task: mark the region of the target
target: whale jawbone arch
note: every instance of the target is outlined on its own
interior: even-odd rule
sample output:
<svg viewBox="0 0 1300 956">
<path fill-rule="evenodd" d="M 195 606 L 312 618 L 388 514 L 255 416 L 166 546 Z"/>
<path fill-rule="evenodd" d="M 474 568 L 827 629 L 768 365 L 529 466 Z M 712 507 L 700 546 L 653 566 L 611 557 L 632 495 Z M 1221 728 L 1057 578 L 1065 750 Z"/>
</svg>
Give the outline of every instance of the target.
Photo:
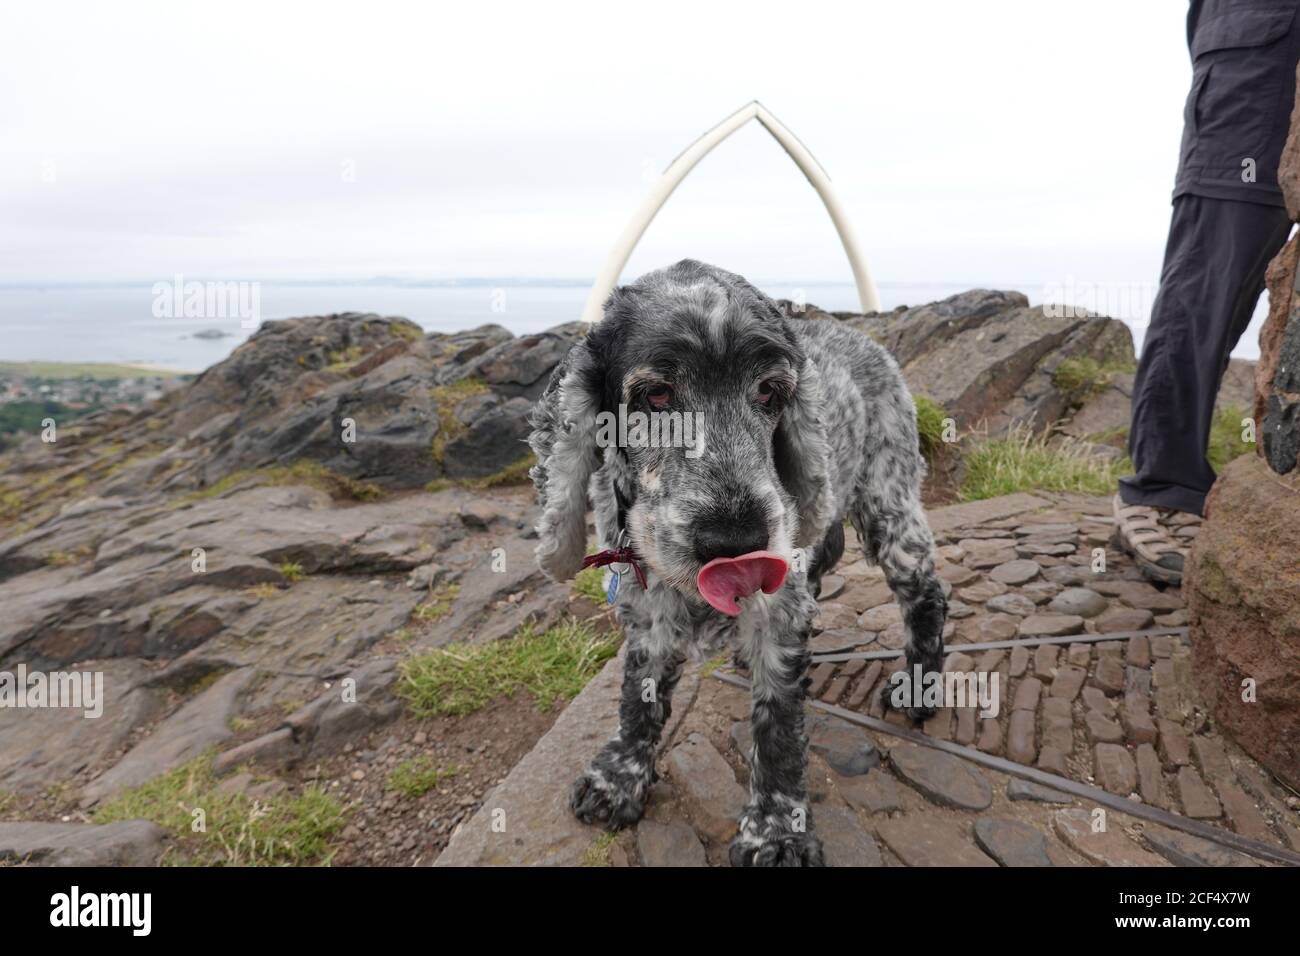
<svg viewBox="0 0 1300 956">
<path fill-rule="evenodd" d="M 602 317 L 604 303 L 612 291 L 637 244 L 655 216 L 688 173 L 714 148 L 750 120 L 757 120 L 777 141 L 803 173 L 819 195 L 836 229 L 852 269 L 862 312 L 880 311 L 878 294 L 843 207 L 832 189 L 829 177 L 812 155 L 794 135 L 757 101 L 752 101 L 701 136 L 676 158 L 659 178 L 626 227 L 608 256 L 589 295 L 582 317 L 585 322 L 596 322 Z"/>
</svg>

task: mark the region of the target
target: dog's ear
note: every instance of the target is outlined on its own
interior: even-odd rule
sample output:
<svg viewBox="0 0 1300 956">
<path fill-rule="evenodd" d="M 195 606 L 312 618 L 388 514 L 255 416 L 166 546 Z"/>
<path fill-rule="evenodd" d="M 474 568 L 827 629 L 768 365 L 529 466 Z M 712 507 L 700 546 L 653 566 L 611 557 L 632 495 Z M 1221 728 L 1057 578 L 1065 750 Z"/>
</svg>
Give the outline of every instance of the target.
<svg viewBox="0 0 1300 956">
<path fill-rule="evenodd" d="M 589 480 L 600 462 L 596 440 L 597 415 L 600 408 L 599 385 L 601 376 L 595 356 L 586 339 L 573 346 L 554 372 L 529 420 L 534 429 L 527 440 L 538 458 L 530 473 L 543 510 L 537 528 L 540 540 L 535 552 L 540 566 L 554 580 L 566 580 L 579 570 L 586 550 L 586 516 Z"/>
<path fill-rule="evenodd" d="M 801 548 L 811 547 L 822 540 L 833 518 L 833 489 L 831 477 L 831 451 L 823 418 L 824 400 L 820 374 L 812 362 L 803 356 L 798 369 L 798 383 L 793 395 L 784 408 L 774 436 L 774 458 L 778 474 L 785 489 L 795 498 L 799 517 L 799 533 L 794 546 Z"/>
</svg>

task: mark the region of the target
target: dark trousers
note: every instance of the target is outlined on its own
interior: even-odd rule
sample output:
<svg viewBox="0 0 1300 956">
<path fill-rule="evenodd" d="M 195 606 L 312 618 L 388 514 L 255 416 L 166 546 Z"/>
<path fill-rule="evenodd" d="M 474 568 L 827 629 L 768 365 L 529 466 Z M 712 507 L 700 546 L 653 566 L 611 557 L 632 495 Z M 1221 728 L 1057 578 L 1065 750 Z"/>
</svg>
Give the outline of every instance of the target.
<svg viewBox="0 0 1300 956">
<path fill-rule="evenodd" d="M 1119 482 L 1122 501 L 1202 514 L 1205 497 L 1217 476 L 1205 456 L 1216 397 L 1231 351 L 1247 327 L 1263 288 L 1266 266 L 1285 243 L 1291 224 L 1285 210 L 1277 206 L 1184 194 L 1175 199 L 1160 282 L 1133 389 L 1129 452 L 1137 473 Z"/>
</svg>

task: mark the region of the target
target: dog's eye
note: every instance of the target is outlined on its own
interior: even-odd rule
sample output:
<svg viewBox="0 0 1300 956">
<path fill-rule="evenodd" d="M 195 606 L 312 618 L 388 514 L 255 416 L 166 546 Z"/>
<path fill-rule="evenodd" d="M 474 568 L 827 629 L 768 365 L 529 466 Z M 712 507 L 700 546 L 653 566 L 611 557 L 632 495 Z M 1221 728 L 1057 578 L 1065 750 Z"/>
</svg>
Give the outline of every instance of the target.
<svg viewBox="0 0 1300 956">
<path fill-rule="evenodd" d="M 759 403 L 766 405 L 771 404 L 777 393 L 777 388 L 771 380 L 759 383 L 757 394 Z"/>
<path fill-rule="evenodd" d="M 671 387 L 664 385 L 659 385 L 653 387 L 646 392 L 646 399 L 652 408 L 661 409 L 665 407 L 671 402 L 673 395 Z"/>
</svg>

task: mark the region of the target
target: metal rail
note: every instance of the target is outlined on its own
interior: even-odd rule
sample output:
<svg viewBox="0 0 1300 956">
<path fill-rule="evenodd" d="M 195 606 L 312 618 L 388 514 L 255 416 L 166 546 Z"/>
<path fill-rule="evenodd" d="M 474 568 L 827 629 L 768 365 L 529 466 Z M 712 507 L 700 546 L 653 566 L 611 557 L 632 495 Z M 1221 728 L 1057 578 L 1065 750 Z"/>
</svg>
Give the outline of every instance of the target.
<svg viewBox="0 0 1300 956">
<path fill-rule="evenodd" d="M 1114 640 L 1122 640 L 1140 636 L 1185 636 L 1190 629 L 1185 626 L 1144 630 L 1034 638 L 1012 639 L 974 644 L 953 644 L 945 646 L 945 653 L 1012 648 L 1019 646 L 1035 646 L 1047 644 L 1062 645 L 1076 643 L 1096 643 Z M 813 655 L 811 659 L 812 663 L 840 663 L 853 660 L 884 660 L 903 656 L 904 648 L 874 651 L 833 653 Z"/>
<path fill-rule="evenodd" d="M 1185 832 L 1255 858 L 1282 865 L 1300 866 L 1300 854 L 1264 843 L 1142 803 L 1137 803 L 1095 787 L 945 740 L 930 737 L 912 728 L 897 725 L 820 701 L 811 701 L 812 706 L 852 723 L 965 759 L 990 769 L 1037 783 L 1125 814 Z M 749 682 L 733 674 L 715 671 L 712 676 L 728 685 L 749 689 Z"/>
</svg>

